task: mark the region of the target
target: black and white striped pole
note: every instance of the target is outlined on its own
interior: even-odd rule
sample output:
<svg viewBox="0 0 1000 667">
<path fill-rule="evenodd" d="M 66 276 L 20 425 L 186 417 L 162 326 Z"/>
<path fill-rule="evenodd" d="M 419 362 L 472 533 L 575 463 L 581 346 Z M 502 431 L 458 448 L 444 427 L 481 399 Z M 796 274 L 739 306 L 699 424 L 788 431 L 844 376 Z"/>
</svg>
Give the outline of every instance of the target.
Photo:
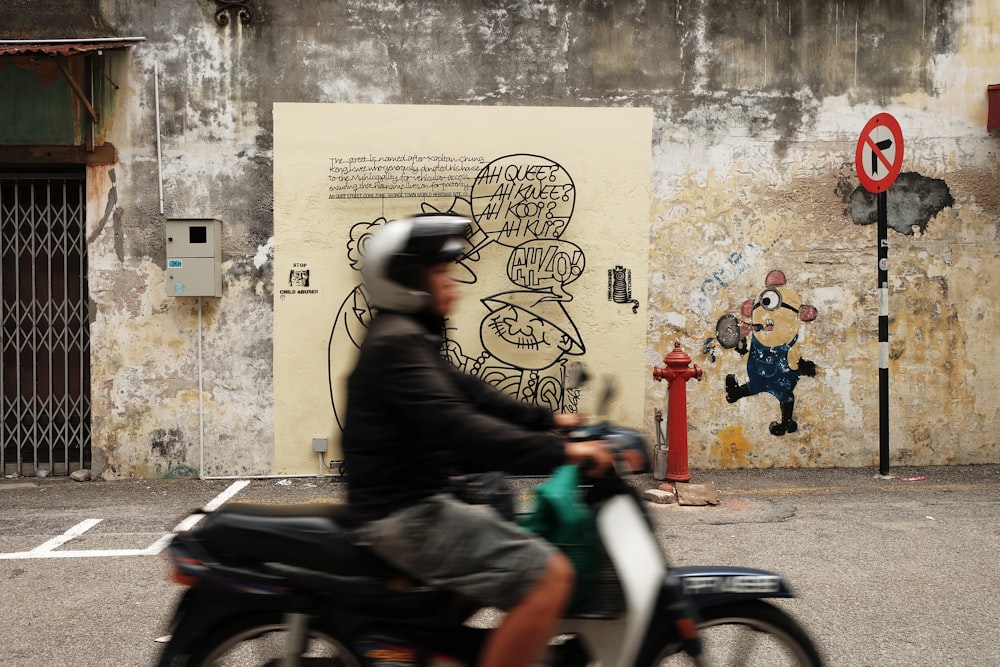
<svg viewBox="0 0 1000 667">
<path fill-rule="evenodd" d="M 903 138 L 899 124 L 894 117 L 886 113 L 880 113 L 871 118 L 864 127 L 856 147 L 856 166 L 860 182 L 865 189 L 876 195 L 878 237 L 876 294 L 878 303 L 879 413 L 880 420 L 879 465 L 880 475 L 887 476 L 889 469 L 889 375 L 888 362 L 889 356 L 888 265 L 887 220 L 887 191 L 899 174 L 903 157 Z"/>
<path fill-rule="evenodd" d="M 880 446 L 879 448 L 880 475 L 884 476 L 888 474 L 889 466 L 889 371 L 888 367 L 889 351 L 888 268 L 887 219 L 887 192 L 883 191 L 876 194 L 878 237 L 878 255 L 877 278 L 879 386 Z"/>
</svg>

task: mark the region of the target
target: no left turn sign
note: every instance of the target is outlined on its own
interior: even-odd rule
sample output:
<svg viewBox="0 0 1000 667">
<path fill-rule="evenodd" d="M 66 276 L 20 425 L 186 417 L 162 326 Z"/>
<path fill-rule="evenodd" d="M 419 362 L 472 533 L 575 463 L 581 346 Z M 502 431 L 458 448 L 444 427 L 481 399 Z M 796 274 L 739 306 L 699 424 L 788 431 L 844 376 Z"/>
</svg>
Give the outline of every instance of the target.
<svg viewBox="0 0 1000 667">
<path fill-rule="evenodd" d="M 885 192 L 892 184 L 900 172 L 903 156 L 903 137 L 898 121 L 889 113 L 878 113 L 869 120 L 862 131 L 856 149 L 856 168 L 860 182 L 865 189 L 873 193 Z"/>
</svg>

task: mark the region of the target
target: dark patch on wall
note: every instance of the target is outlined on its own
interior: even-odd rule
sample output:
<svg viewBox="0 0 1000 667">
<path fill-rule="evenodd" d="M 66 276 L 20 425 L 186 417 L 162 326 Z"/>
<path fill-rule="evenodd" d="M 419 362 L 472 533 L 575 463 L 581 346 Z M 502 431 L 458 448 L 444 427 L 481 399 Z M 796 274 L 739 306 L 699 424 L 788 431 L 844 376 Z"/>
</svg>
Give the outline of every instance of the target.
<svg viewBox="0 0 1000 667">
<path fill-rule="evenodd" d="M 0 16 L 0 39 L 46 39 L 103 37 L 118 36 L 106 22 L 99 7 L 100 0 L 4 0 Z"/>
<path fill-rule="evenodd" d="M 122 223 L 123 214 L 121 209 L 116 208 L 112 216 L 113 223 L 112 227 L 115 252 L 119 262 L 124 263 L 125 259 L 124 244 L 124 235 Z"/>
<path fill-rule="evenodd" d="M 850 95 L 854 102 L 880 101 L 915 90 L 933 94 L 930 73 L 934 57 L 952 49 L 956 27 L 955 8 L 965 0 L 928 0 L 924 2 L 783 2 L 769 0 L 687 3 L 611 2 L 604 0 L 583 0 L 578 3 L 554 3 L 540 7 L 519 2 L 463 3 L 446 7 L 440 3 L 357 2 L 348 10 L 337 28 L 336 9 L 315 24 L 325 35 L 312 35 L 336 42 L 353 41 L 360 53 L 384 53 L 384 61 L 370 57 L 352 70 L 351 79 L 365 87 L 389 75 L 396 93 L 386 102 L 455 103 L 608 104 L 610 99 L 622 104 L 655 106 L 674 123 L 701 125 L 706 115 L 750 124 L 754 133 L 774 127 L 782 137 L 791 137 L 814 114 L 813 101 L 831 95 Z M 454 67 L 456 54 L 460 54 L 462 67 Z"/>
<path fill-rule="evenodd" d="M 187 450 L 187 444 L 184 440 L 182 432 L 178 429 L 156 429 L 150 435 L 150 449 L 152 454 L 162 459 L 168 469 L 185 461 Z"/>
<path fill-rule="evenodd" d="M 683 90 L 696 54 L 693 44 L 696 10 L 689 5 L 677 6 L 673 3 L 649 3 L 609 2 L 602 0 L 586 0 L 580 3 L 578 12 L 569 10 L 559 17 L 559 23 L 564 23 L 570 38 L 564 55 L 567 66 L 566 83 L 570 90 L 594 97 L 597 90 L 612 91 Z"/>
<path fill-rule="evenodd" d="M 954 200 L 945 180 L 926 177 L 914 172 L 905 172 L 900 174 L 887 193 L 887 225 L 901 234 L 913 235 L 916 227 L 923 233 L 926 229 L 929 221 L 945 208 L 954 205 Z M 876 196 L 859 185 L 850 195 L 848 202 L 848 213 L 856 225 L 869 225 L 877 222 Z"/>
<path fill-rule="evenodd" d="M 169 479 L 194 478 L 199 476 L 198 470 L 190 466 L 183 464 L 170 468 L 163 476 L 164 478 Z"/>
<path fill-rule="evenodd" d="M 933 57 L 953 49 L 956 28 L 955 7 L 967 3 L 963 0 L 928 0 L 924 2 L 873 2 L 869 0 L 854 0 L 835 2 L 780 2 L 776 0 L 752 0 L 743 2 L 713 3 L 707 14 L 706 38 L 714 47 L 711 53 L 713 78 L 708 87 L 714 89 L 746 88 L 757 85 L 766 90 L 793 90 L 807 86 L 816 97 L 849 94 L 861 100 L 879 101 L 891 96 L 916 89 L 932 93 L 930 71 Z"/>
<path fill-rule="evenodd" d="M 879 101 L 917 90 L 932 94 L 932 59 L 954 48 L 957 12 L 968 0 L 795 2 L 772 0 L 728 0 L 717 2 L 643 2 L 633 0 L 533 3 L 511 0 L 468 3 L 357 0 L 350 2 L 289 0 L 279 6 L 262 1 L 253 4 L 259 19 L 244 29 L 233 73 L 246 97 L 268 110 L 272 100 L 364 102 L 368 99 L 316 99 L 317 81 L 333 75 L 362 89 L 389 91 L 383 102 L 582 104 L 650 104 L 661 107 L 673 122 L 684 122 L 689 111 L 743 95 L 775 100 L 768 114 L 748 116 L 753 123 L 774 126 L 784 136 L 802 124 L 801 99 L 847 94 L 856 102 Z M 0 13 L 0 31 L 45 32 L 49 38 L 67 30 L 78 36 L 119 33 L 145 35 L 153 44 L 190 33 L 192 25 L 216 28 L 220 37 L 235 29 L 215 27 L 212 2 L 142 6 L 93 0 L 8 0 Z M 163 62 L 164 132 L 171 135 L 170 92 L 189 90 L 190 64 L 211 56 L 188 38 L 184 61 Z M 323 68 L 301 66 L 306 43 L 328 45 Z M 266 130 L 269 114 L 260 112 L 258 120 Z M 352 85 L 342 87 L 348 97 Z"/>
</svg>

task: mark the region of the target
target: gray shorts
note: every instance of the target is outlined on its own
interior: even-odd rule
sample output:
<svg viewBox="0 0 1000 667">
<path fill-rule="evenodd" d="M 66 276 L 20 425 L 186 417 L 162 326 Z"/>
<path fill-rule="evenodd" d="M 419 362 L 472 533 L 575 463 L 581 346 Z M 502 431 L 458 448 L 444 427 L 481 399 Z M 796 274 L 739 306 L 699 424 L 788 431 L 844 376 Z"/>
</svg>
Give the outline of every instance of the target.
<svg viewBox="0 0 1000 667">
<path fill-rule="evenodd" d="M 484 605 L 506 610 L 518 604 L 539 581 L 555 548 L 540 538 L 505 520 L 489 506 L 465 504 L 448 494 L 437 494 L 379 520 L 370 522 L 354 530 L 354 541 L 369 548 L 389 563 L 430 585 L 459 593 Z"/>
</svg>

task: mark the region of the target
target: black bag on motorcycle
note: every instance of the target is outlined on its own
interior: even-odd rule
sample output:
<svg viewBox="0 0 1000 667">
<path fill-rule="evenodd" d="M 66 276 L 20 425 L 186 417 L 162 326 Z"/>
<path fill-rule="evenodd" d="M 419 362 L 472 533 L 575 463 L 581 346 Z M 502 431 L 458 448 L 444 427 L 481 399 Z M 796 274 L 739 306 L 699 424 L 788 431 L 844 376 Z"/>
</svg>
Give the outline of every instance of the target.
<svg viewBox="0 0 1000 667">
<path fill-rule="evenodd" d="M 468 474 L 451 477 L 449 489 L 457 499 L 470 504 L 482 504 L 491 506 L 504 518 L 510 521 L 514 521 L 515 517 L 513 495 L 513 490 L 505 474 L 501 472 L 485 472 Z"/>
</svg>

